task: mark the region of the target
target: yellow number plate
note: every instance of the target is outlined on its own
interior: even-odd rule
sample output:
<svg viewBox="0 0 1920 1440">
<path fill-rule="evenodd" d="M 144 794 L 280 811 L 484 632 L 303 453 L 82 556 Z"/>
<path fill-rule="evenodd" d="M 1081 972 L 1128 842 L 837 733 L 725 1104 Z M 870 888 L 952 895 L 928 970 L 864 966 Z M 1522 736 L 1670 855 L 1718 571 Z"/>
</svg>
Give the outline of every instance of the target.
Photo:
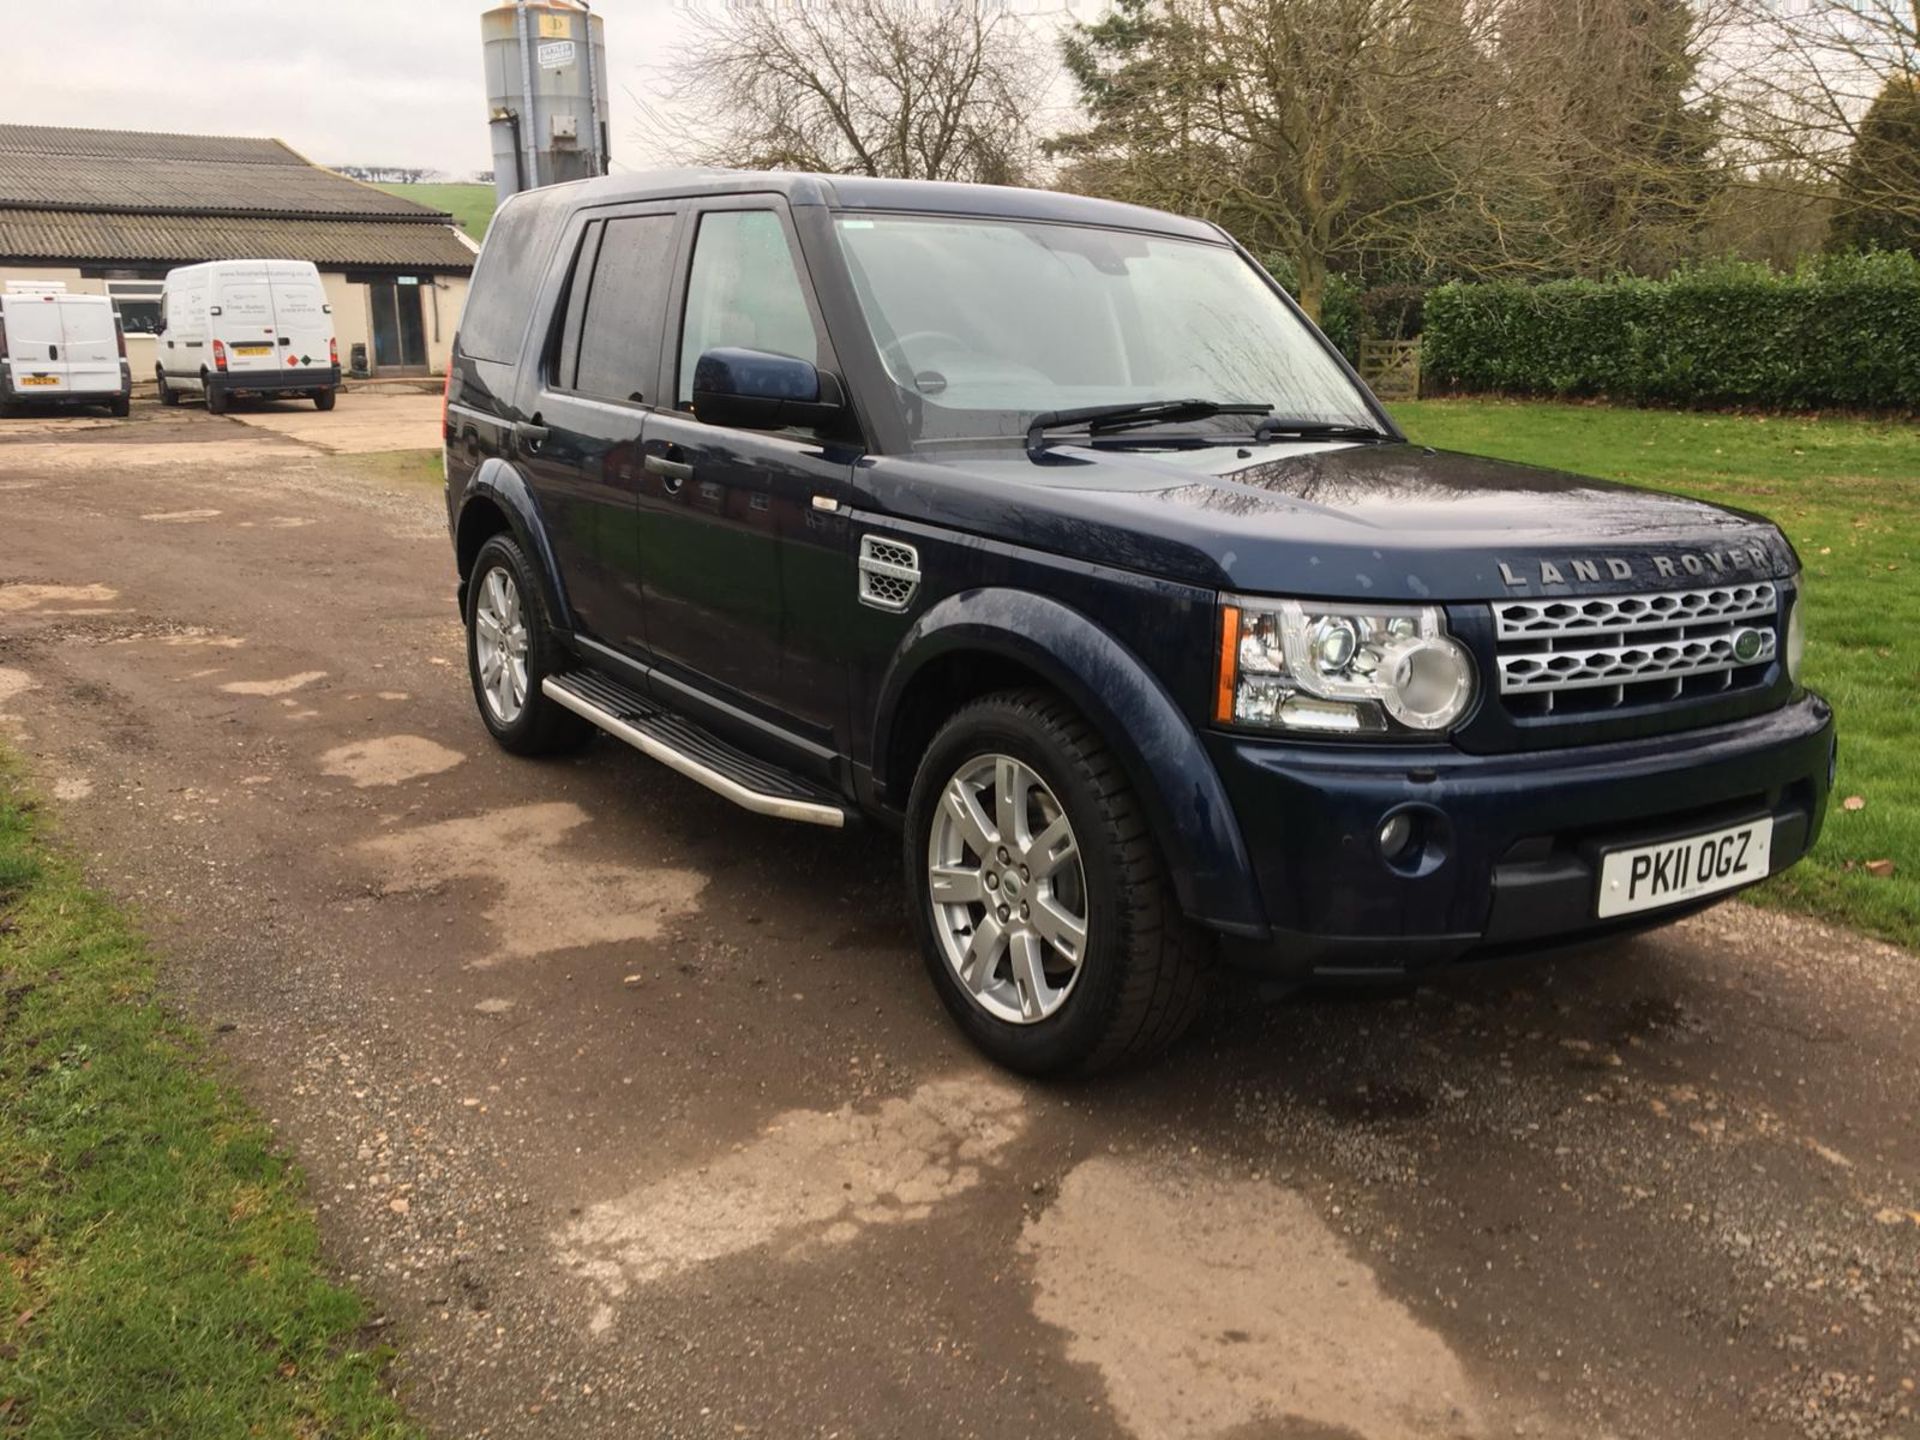
<svg viewBox="0 0 1920 1440">
<path fill-rule="evenodd" d="M 27 386 L 51 386 L 60 384 L 58 377 L 50 376 L 26 376 L 21 379 L 20 383 Z"/>
<path fill-rule="evenodd" d="M 264 344 L 241 344 L 233 346 L 235 355 L 250 356 L 258 356 L 270 353 L 271 347 Z"/>
</svg>

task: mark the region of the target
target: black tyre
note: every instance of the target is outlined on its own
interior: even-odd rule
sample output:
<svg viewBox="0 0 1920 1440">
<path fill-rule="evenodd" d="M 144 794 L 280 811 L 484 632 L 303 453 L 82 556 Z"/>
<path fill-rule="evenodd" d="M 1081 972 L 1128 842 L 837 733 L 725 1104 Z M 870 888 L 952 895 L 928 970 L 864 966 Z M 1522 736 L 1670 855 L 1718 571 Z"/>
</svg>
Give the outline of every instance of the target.
<svg viewBox="0 0 1920 1440">
<path fill-rule="evenodd" d="M 221 415 L 228 413 L 231 405 L 231 397 L 225 388 L 212 382 L 208 382 L 205 391 L 206 406 L 210 414 Z"/>
<path fill-rule="evenodd" d="M 1139 802 L 1116 758 L 1086 720 L 1056 693 L 1033 690 L 991 695 L 967 705 L 937 733 L 921 762 L 908 807 L 905 854 L 912 918 L 934 986 L 960 1027 L 994 1062 L 1027 1074 L 1089 1073 L 1155 1056 L 1186 1030 L 1203 1005 L 1212 956 L 1205 938 L 1179 911 Z"/>
<path fill-rule="evenodd" d="M 548 754 L 579 746 L 593 731 L 591 724 L 544 695 L 541 681 L 565 667 L 564 653 L 549 626 L 537 578 L 516 542 L 506 533 L 489 539 L 480 549 L 470 573 L 467 596 L 467 650 L 470 678 L 480 715 L 497 742 L 509 752 L 524 755 Z"/>
<path fill-rule="evenodd" d="M 168 385 L 164 372 L 156 370 L 157 393 L 159 401 L 165 407 L 177 407 L 180 403 L 181 398 L 179 392 L 174 390 Z"/>
<path fill-rule="evenodd" d="M 316 410 L 324 412 L 333 410 L 335 406 L 335 391 L 329 388 L 315 391 L 312 396 Z"/>
<path fill-rule="evenodd" d="M 127 418 L 130 414 L 130 397 L 122 396 L 115 399 L 109 407 L 111 415 L 116 418 Z"/>
</svg>

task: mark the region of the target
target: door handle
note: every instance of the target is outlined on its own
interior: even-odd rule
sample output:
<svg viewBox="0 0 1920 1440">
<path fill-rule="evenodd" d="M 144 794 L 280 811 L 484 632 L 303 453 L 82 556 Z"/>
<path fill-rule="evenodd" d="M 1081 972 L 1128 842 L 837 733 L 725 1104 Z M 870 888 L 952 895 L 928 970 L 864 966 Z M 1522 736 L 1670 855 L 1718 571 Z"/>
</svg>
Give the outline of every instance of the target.
<svg viewBox="0 0 1920 1440">
<path fill-rule="evenodd" d="M 643 460 L 643 467 L 647 471 L 672 481 L 683 482 L 692 477 L 694 468 L 691 463 L 672 460 L 660 455 L 648 453 Z M 677 489 L 677 484 L 669 488 Z"/>
<path fill-rule="evenodd" d="M 520 421 L 514 423 L 513 432 L 517 440 L 530 452 L 537 452 L 550 433 L 548 428 L 536 420 L 532 422 Z"/>
<path fill-rule="evenodd" d="M 48 348 L 50 361 L 58 361 L 59 357 L 59 349 L 57 345 L 50 344 Z"/>
</svg>

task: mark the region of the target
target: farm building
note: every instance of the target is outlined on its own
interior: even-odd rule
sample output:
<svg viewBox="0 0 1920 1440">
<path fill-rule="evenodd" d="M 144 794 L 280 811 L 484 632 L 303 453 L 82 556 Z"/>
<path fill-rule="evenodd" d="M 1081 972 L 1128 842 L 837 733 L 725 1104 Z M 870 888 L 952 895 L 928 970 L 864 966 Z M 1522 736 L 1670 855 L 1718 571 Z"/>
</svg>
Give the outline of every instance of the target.
<svg viewBox="0 0 1920 1440">
<path fill-rule="evenodd" d="M 152 380 L 160 282 L 173 266 L 216 259 L 280 258 L 312 261 L 322 273 L 345 366 L 361 346 L 373 375 L 421 375 L 443 371 L 476 251 L 447 215 L 310 163 L 281 141 L 263 138 L 177 135 L 0 124 L 0 280 L 63 280 L 71 290 L 107 294 L 124 322 L 135 381 Z"/>
</svg>

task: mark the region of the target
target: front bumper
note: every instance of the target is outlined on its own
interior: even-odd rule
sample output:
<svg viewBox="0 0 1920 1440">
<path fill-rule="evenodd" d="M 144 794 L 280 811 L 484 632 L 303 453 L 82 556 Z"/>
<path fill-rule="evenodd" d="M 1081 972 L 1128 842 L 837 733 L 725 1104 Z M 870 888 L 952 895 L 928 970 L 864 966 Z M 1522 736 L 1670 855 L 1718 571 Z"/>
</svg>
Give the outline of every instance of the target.
<svg viewBox="0 0 1920 1440">
<path fill-rule="evenodd" d="M 1772 712 L 1730 724 L 1627 742 L 1524 753 L 1469 755 L 1453 749 L 1317 747 L 1211 733 L 1207 741 L 1241 825 L 1272 931 L 1271 941 L 1234 947 L 1235 958 L 1281 974 L 1390 975 L 1477 956 L 1556 947 L 1662 924 L 1725 895 L 1610 921 L 1595 918 L 1601 850 L 1698 833 L 1770 814 L 1775 819 L 1771 867 L 1775 873 L 1801 858 L 1818 837 L 1830 789 L 1835 740 L 1831 708 L 1810 694 Z M 1389 863 L 1376 840 L 1385 819 L 1406 810 L 1425 839 L 1415 854 Z"/>
<path fill-rule="evenodd" d="M 208 383 L 230 394 L 267 395 L 286 393 L 310 393 L 315 390 L 337 388 L 341 380 L 341 369 L 337 366 L 303 367 L 271 371 L 214 372 L 208 376 Z"/>
</svg>

